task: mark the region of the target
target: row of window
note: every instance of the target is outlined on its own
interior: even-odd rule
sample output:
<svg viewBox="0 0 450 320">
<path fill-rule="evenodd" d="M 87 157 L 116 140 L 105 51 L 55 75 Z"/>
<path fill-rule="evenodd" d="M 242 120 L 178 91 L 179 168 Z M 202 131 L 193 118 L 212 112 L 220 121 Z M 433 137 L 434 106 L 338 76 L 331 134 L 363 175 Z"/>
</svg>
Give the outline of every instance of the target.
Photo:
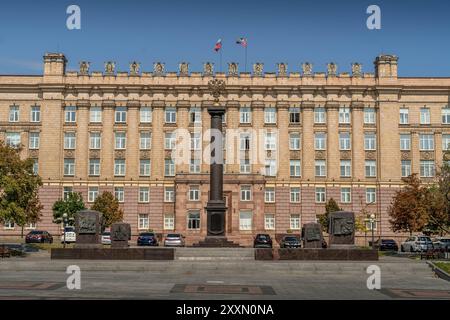
<svg viewBox="0 0 450 320">
<path fill-rule="evenodd" d="M 424 107 L 420 109 L 420 115 L 419 119 L 420 123 L 425 125 L 431 123 L 431 119 L 430 108 L 426 107 Z M 410 123 L 409 118 L 409 109 L 407 108 L 400 108 L 399 121 L 399 123 L 405 125 Z M 447 105 L 446 107 L 442 108 L 441 112 L 442 124 L 450 124 L 450 109 Z"/>
</svg>

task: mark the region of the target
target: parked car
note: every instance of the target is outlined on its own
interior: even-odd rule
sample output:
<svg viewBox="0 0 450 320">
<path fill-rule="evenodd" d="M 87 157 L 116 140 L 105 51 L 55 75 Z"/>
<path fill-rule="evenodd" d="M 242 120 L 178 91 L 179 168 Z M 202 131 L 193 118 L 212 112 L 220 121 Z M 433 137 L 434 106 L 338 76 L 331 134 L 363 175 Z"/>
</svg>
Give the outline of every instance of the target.
<svg viewBox="0 0 450 320">
<path fill-rule="evenodd" d="M 168 234 L 165 239 L 164 242 L 164 246 L 169 247 L 184 247 L 185 245 L 184 236 L 183 236 L 180 234 Z"/>
<path fill-rule="evenodd" d="M 433 244 L 434 248 L 436 249 L 440 249 L 446 251 L 450 251 L 450 238 L 448 237 L 438 237 L 434 239 Z"/>
<path fill-rule="evenodd" d="M 137 245 L 140 246 L 159 246 L 158 241 L 156 236 L 155 233 L 151 232 L 142 232 L 144 233 L 140 233 L 137 240 Z"/>
<path fill-rule="evenodd" d="M 61 243 L 64 243 L 64 232 L 65 234 L 65 242 L 68 243 L 75 243 L 76 241 L 76 237 L 75 228 L 72 226 L 67 226 L 69 227 L 65 227 L 65 228 L 62 235 L 61 236 Z"/>
<path fill-rule="evenodd" d="M 47 231 L 39 230 L 32 230 L 26 235 L 25 240 L 26 243 L 53 243 L 53 238 L 51 234 Z"/>
<path fill-rule="evenodd" d="M 379 239 L 374 242 L 375 249 L 376 248 L 381 251 L 398 251 L 398 246 L 396 242 L 392 239 Z"/>
<path fill-rule="evenodd" d="M 433 244 L 430 238 L 431 237 L 420 235 L 422 236 L 415 236 L 409 237 L 406 241 L 401 244 L 401 251 L 403 252 L 407 252 L 426 251 L 430 249 L 433 249 Z"/>
<path fill-rule="evenodd" d="M 254 240 L 254 248 L 272 248 L 272 240 L 269 234 L 257 234 Z"/>
<path fill-rule="evenodd" d="M 281 241 L 280 246 L 282 248 L 301 248 L 301 242 L 299 238 L 295 236 L 284 236 Z"/>
<path fill-rule="evenodd" d="M 101 243 L 104 245 L 111 245 L 111 236 L 110 238 L 111 233 L 109 232 L 103 232 L 101 235 Z"/>
</svg>

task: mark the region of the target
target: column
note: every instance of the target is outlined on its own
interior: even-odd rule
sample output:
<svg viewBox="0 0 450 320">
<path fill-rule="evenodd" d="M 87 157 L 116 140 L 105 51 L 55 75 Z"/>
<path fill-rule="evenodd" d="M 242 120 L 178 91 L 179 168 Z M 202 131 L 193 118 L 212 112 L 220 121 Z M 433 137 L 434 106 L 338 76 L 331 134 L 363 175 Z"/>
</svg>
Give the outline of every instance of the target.
<svg viewBox="0 0 450 320">
<path fill-rule="evenodd" d="M 151 168 L 152 172 L 151 173 L 153 179 L 160 180 L 164 178 L 164 161 L 165 157 L 164 142 L 164 132 L 163 130 L 165 121 L 164 116 L 164 109 L 165 103 L 161 100 L 157 100 L 152 102 L 152 110 L 153 114 L 152 123 L 152 138 L 151 161 L 152 161 Z"/>
<path fill-rule="evenodd" d="M 260 174 L 264 168 L 264 160 L 261 156 L 263 150 L 260 150 L 260 148 L 264 148 L 264 134 L 266 130 L 270 130 L 270 128 L 265 128 L 264 115 L 264 110 L 265 104 L 261 101 L 253 101 L 251 107 L 252 105 L 252 118 L 253 130 L 252 143 L 249 154 L 251 166 L 252 168 L 251 173 L 256 174 Z M 276 137 L 280 140 L 281 138 L 280 136 Z"/>
<path fill-rule="evenodd" d="M 240 120 L 239 113 L 239 109 L 240 105 L 238 101 L 228 101 L 226 111 L 226 132 L 227 138 L 226 153 L 226 173 L 239 173 L 240 170 L 239 165 L 240 149 L 240 145 L 239 132 L 238 132 Z"/>
<path fill-rule="evenodd" d="M 190 131 L 190 127 L 189 110 L 190 105 L 189 101 L 184 100 L 177 102 L 177 120 L 178 128 L 181 129 L 180 132 L 187 130 L 189 133 L 185 136 L 181 137 L 177 137 L 177 140 L 182 139 L 178 145 L 182 149 L 176 151 L 177 155 L 182 157 L 184 160 L 177 165 L 177 172 L 190 173 L 190 161 L 194 154 L 191 150 L 190 139 L 190 133 L 194 133 L 194 130 Z M 183 153 L 187 152 L 187 154 Z"/>
<path fill-rule="evenodd" d="M 411 173 L 420 173 L 420 152 L 419 139 L 419 135 L 417 131 L 412 131 L 411 134 L 411 156 L 412 164 Z"/>
<path fill-rule="evenodd" d="M 364 114 L 363 112 L 364 106 L 362 102 L 352 102 L 351 108 L 352 112 L 351 116 L 352 118 L 352 131 L 351 135 L 352 145 L 352 176 L 354 180 L 363 180 L 365 177 L 365 160 L 364 137 Z M 377 148 L 378 150 L 378 143 Z"/>
<path fill-rule="evenodd" d="M 339 136 L 339 116 L 338 112 L 339 108 L 339 103 L 335 102 L 327 102 L 326 106 L 327 114 L 327 125 L 328 129 L 327 136 L 327 175 L 328 179 L 332 180 L 333 179 L 338 180 L 340 176 L 340 161 Z"/>
<path fill-rule="evenodd" d="M 277 162 L 278 174 L 278 179 L 283 180 L 290 180 L 290 161 L 289 140 L 285 139 L 284 141 L 280 140 L 278 145 L 279 150 Z M 289 132 L 289 114 L 288 110 L 289 106 L 288 102 L 277 102 L 277 110 L 279 134 L 280 137 L 284 137 L 288 136 Z"/>
<path fill-rule="evenodd" d="M 303 118 L 302 123 L 303 129 L 301 133 L 301 137 L 302 141 L 301 146 L 302 155 L 301 159 L 302 169 L 302 180 L 308 180 L 306 179 L 314 180 L 315 176 L 315 157 L 314 134 L 314 109 L 315 105 L 311 102 L 302 102 L 302 108 Z"/>
<path fill-rule="evenodd" d="M 140 143 L 139 128 L 140 119 L 139 114 L 139 109 L 140 105 L 138 100 L 127 101 L 127 130 L 126 171 L 127 179 L 139 180 L 140 161 L 139 144 Z"/>
<path fill-rule="evenodd" d="M 88 132 L 89 116 L 89 101 L 85 100 L 79 100 L 77 103 L 77 121 L 76 144 L 75 158 L 76 170 L 76 177 L 81 179 L 86 180 L 88 176 L 89 140 Z"/>
<path fill-rule="evenodd" d="M 111 100 L 107 100 L 102 103 L 103 110 L 102 113 L 102 117 L 103 129 L 101 135 L 101 174 L 103 178 L 110 180 L 114 177 L 114 134 L 113 130 L 114 124 L 114 114 L 115 102 Z"/>
</svg>

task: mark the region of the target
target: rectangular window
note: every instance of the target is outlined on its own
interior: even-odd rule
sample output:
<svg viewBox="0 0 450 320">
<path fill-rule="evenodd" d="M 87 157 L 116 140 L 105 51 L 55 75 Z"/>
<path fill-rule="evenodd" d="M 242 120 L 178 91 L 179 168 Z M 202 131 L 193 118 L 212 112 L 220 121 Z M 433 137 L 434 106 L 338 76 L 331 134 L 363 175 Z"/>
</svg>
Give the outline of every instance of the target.
<svg viewBox="0 0 450 320">
<path fill-rule="evenodd" d="M 242 185 L 240 189 L 240 200 L 243 201 L 251 201 L 252 197 L 251 196 L 251 186 L 249 185 Z"/>
<path fill-rule="evenodd" d="M 190 185 L 189 190 L 189 200 L 192 201 L 200 201 L 200 189 L 199 185 Z"/>
<path fill-rule="evenodd" d="M 172 214 L 165 214 L 164 217 L 164 230 L 174 230 L 175 228 L 174 221 L 175 223 L 174 215 Z"/>
<path fill-rule="evenodd" d="M 97 199 L 99 192 L 99 188 L 97 187 L 89 187 L 88 190 L 88 202 L 95 202 L 96 198 Z"/>
<path fill-rule="evenodd" d="M 63 200 L 67 200 L 68 199 L 70 194 L 73 192 L 73 188 L 69 186 L 65 186 L 64 188 L 63 186 Z"/>
<path fill-rule="evenodd" d="M 164 186 L 164 201 L 167 202 L 174 202 L 174 187 L 170 186 L 166 186 L 165 188 Z"/>
<path fill-rule="evenodd" d="M 170 150 L 171 150 L 175 149 L 176 141 L 176 134 L 173 132 L 166 132 L 165 135 L 165 149 Z"/>
<path fill-rule="evenodd" d="M 268 176 L 276 176 L 277 169 L 277 165 L 276 160 L 272 159 L 268 159 L 266 160 L 265 161 L 265 175 Z"/>
<path fill-rule="evenodd" d="M 314 110 L 314 122 L 317 124 L 325 124 L 326 122 L 326 111 L 324 107 L 316 107 Z"/>
<path fill-rule="evenodd" d="M 15 225 L 13 221 L 9 220 L 5 221 L 4 225 L 4 229 L 8 229 L 11 230 L 15 228 Z"/>
<path fill-rule="evenodd" d="M 365 107 L 364 110 L 364 123 L 367 124 L 375 124 L 376 120 L 376 115 L 375 108 L 369 107 Z"/>
<path fill-rule="evenodd" d="M 409 160 L 402 160 L 401 163 L 401 176 L 403 177 L 407 177 L 411 175 L 411 161 Z"/>
<path fill-rule="evenodd" d="M 140 176 L 146 176 L 146 177 L 150 176 L 151 170 L 151 160 L 149 159 L 141 159 L 140 162 Z"/>
<path fill-rule="evenodd" d="M 188 226 L 187 226 L 189 230 L 199 230 L 200 228 L 200 211 L 190 211 L 188 214 Z"/>
<path fill-rule="evenodd" d="M 101 123 L 102 121 L 102 108 L 99 106 L 92 106 L 90 109 L 90 122 L 93 123 Z"/>
<path fill-rule="evenodd" d="M 190 140 L 191 150 L 201 150 L 201 133 L 199 132 L 194 132 L 190 134 Z"/>
<path fill-rule="evenodd" d="M 126 123 L 127 119 L 127 108 L 125 107 L 116 107 L 115 112 L 115 122 L 118 123 Z"/>
<path fill-rule="evenodd" d="M 248 107 L 241 107 L 240 110 L 240 123 L 243 124 L 247 124 L 251 123 L 251 109 Z"/>
<path fill-rule="evenodd" d="M 289 110 L 289 120 L 291 124 L 299 124 L 300 122 L 300 108 L 296 107 L 290 107 Z"/>
<path fill-rule="evenodd" d="M 315 202 L 318 203 L 324 203 L 326 200 L 326 192 L 325 187 L 316 187 L 315 190 Z"/>
<path fill-rule="evenodd" d="M 40 110 L 40 106 L 32 106 L 31 108 L 30 121 L 33 122 L 40 122 L 41 120 L 41 116 L 40 118 L 41 113 Z"/>
<path fill-rule="evenodd" d="M 252 212 L 250 211 L 240 211 L 239 218 L 239 229 L 241 230 L 248 231 L 252 230 Z"/>
<path fill-rule="evenodd" d="M 315 134 L 315 150 L 325 150 L 326 148 L 326 134 L 322 132 L 318 132 L 316 133 Z"/>
<path fill-rule="evenodd" d="M 351 177 L 351 160 L 340 160 L 340 173 L 341 177 Z"/>
<path fill-rule="evenodd" d="M 376 150 L 376 134 L 372 132 L 366 132 L 364 135 L 364 146 L 365 150 Z"/>
<path fill-rule="evenodd" d="M 326 175 L 326 161 L 324 160 L 315 160 L 315 176 L 318 177 L 325 177 Z"/>
<path fill-rule="evenodd" d="M 176 123 L 176 108 L 172 107 L 167 107 L 165 110 L 165 122 L 168 123 Z"/>
<path fill-rule="evenodd" d="M 147 150 L 151 149 L 151 132 L 140 132 L 140 149 L 143 150 Z"/>
<path fill-rule="evenodd" d="M 341 203 L 350 203 L 351 201 L 351 188 L 345 187 L 346 188 L 341 188 Z"/>
<path fill-rule="evenodd" d="M 140 108 L 140 123 L 151 123 L 152 121 L 152 111 L 151 107 L 144 106 Z"/>
<path fill-rule="evenodd" d="M 36 175 L 38 175 L 39 169 L 39 163 L 38 159 L 33 159 L 33 173 Z"/>
<path fill-rule="evenodd" d="M 64 149 L 75 149 L 76 147 L 76 133 L 74 132 L 65 132 L 64 135 Z"/>
<path fill-rule="evenodd" d="M 366 202 L 367 204 L 371 204 L 376 202 L 376 188 L 366 188 Z"/>
<path fill-rule="evenodd" d="M 292 214 L 291 216 L 290 214 L 290 229 L 295 230 L 300 230 L 300 215 L 296 214 Z"/>
<path fill-rule="evenodd" d="M 350 124 L 351 120 L 350 113 L 350 108 L 348 107 L 343 106 L 339 108 L 339 123 L 342 124 Z"/>
<path fill-rule="evenodd" d="M 149 201 L 149 187 L 139 187 L 139 202 L 144 203 L 148 203 Z"/>
<path fill-rule="evenodd" d="M 89 159 L 89 175 L 92 176 L 99 176 L 100 174 L 100 159 Z"/>
<path fill-rule="evenodd" d="M 428 108 L 421 108 L 420 111 L 420 124 L 430 124 L 430 109 Z"/>
<path fill-rule="evenodd" d="M 117 176 L 125 176 L 125 160 L 123 159 L 115 159 L 114 166 L 114 175 Z"/>
<path fill-rule="evenodd" d="M 149 215 L 147 214 L 139 214 L 138 219 L 138 229 L 141 230 L 148 230 L 149 228 Z"/>
<path fill-rule="evenodd" d="M 115 149 L 126 149 L 126 132 L 115 132 Z"/>
<path fill-rule="evenodd" d="M 409 134 L 400 134 L 400 150 L 404 151 L 408 151 L 411 150 L 411 135 Z"/>
<path fill-rule="evenodd" d="M 65 109 L 64 114 L 65 112 L 65 122 L 68 123 L 72 123 L 76 122 L 76 106 L 66 106 Z"/>
<path fill-rule="evenodd" d="M 20 133 L 16 132 L 6 132 L 6 144 L 11 147 L 16 148 L 18 148 L 21 144 L 21 138 Z"/>
<path fill-rule="evenodd" d="M 272 107 L 268 107 L 264 109 L 264 120 L 266 124 L 276 124 L 276 108 Z"/>
<path fill-rule="evenodd" d="M 190 173 L 200 173 L 201 171 L 201 164 L 200 159 L 190 159 L 190 168 L 189 166 Z"/>
<path fill-rule="evenodd" d="M 442 124 L 450 124 L 450 109 L 447 105 L 446 107 L 442 108 L 442 113 L 441 111 L 442 117 Z"/>
<path fill-rule="evenodd" d="M 419 134 L 420 150 L 423 151 L 434 150 L 434 135 L 432 134 Z"/>
<path fill-rule="evenodd" d="M 275 215 L 273 214 L 265 214 L 264 219 L 264 226 L 265 230 L 275 230 Z"/>
<path fill-rule="evenodd" d="M 289 142 L 290 150 L 300 150 L 301 146 L 300 133 L 296 132 L 291 132 L 289 136 Z"/>
<path fill-rule="evenodd" d="M 29 137 L 29 149 L 39 149 L 40 141 L 40 133 L 38 132 L 30 132 Z"/>
<path fill-rule="evenodd" d="M 420 163 L 420 176 L 423 177 L 434 177 L 435 173 L 435 165 L 434 161 L 426 160 L 421 160 Z"/>
<path fill-rule="evenodd" d="M 450 134 L 443 134 L 442 137 L 442 148 L 444 151 L 449 150 L 450 150 Z"/>
<path fill-rule="evenodd" d="M 277 140 L 276 133 L 272 132 L 266 132 L 265 135 L 265 150 L 272 150 L 272 151 L 276 150 L 276 146 Z"/>
<path fill-rule="evenodd" d="M 75 159 L 64 159 L 64 175 L 67 176 L 74 176 L 75 174 Z"/>
<path fill-rule="evenodd" d="M 365 163 L 365 173 L 366 177 L 376 177 L 376 161 L 374 160 L 366 160 Z"/>
<path fill-rule="evenodd" d="M 90 132 L 90 149 L 100 149 L 101 147 L 101 132 Z"/>
<path fill-rule="evenodd" d="M 349 132 L 340 132 L 339 135 L 339 142 L 340 150 L 349 150 L 351 149 L 350 134 Z"/>
<path fill-rule="evenodd" d="M 290 176 L 296 177 L 300 177 L 301 175 L 301 165 L 300 160 L 290 160 Z"/>
<path fill-rule="evenodd" d="M 19 112 L 19 106 L 10 106 L 9 115 L 9 122 L 19 122 L 20 115 Z"/>
<path fill-rule="evenodd" d="M 115 187 L 114 190 L 115 197 L 118 201 L 119 202 L 123 203 L 124 201 L 124 187 Z"/>
<path fill-rule="evenodd" d="M 175 163 L 173 159 L 165 159 L 165 176 L 175 176 Z"/>
<path fill-rule="evenodd" d="M 197 107 L 194 107 L 190 108 L 189 116 L 190 120 L 190 123 L 201 123 L 201 109 Z"/>
<path fill-rule="evenodd" d="M 290 202 L 295 203 L 299 203 L 301 200 L 301 192 L 300 187 L 291 187 L 290 190 Z"/>
<path fill-rule="evenodd" d="M 240 173 L 246 174 L 250 174 L 251 172 L 251 170 L 250 159 L 240 159 Z"/>
<path fill-rule="evenodd" d="M 250 150 L 251 140 L 251 134 L 246 132 L 242 133 L 240 133 L 240 150 L 242 151 L 246 150 Z"/>
<path fill-rule="evenodd" d="M 275 188 L 273 187 L 266 187 L 265 190 L 265 202 L 267 203 L 271 203 L 275 202 Z"/>
<path fill-rule="evenodd" d="M 409 124 L 409 109 L 407 108 L 400 108 L 400 114 L 399 112 L 400 117 L 399 122 L 401 124 Z"/>
</svg>

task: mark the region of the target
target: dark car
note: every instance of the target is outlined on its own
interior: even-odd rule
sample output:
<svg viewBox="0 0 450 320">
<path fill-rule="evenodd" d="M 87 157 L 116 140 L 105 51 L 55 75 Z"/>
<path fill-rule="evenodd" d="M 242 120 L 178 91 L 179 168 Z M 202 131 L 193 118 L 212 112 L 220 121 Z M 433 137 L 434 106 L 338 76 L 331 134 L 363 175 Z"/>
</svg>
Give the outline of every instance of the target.
<svg viewBox="0 0 450 320">
<path fill-rule="evenodd" d="M 376 241 L 375 240 L 374 247 L 381 251 L 398 251 L 399 248 L 398 247 L 397 243 L 392 239 L 380 239 Z"/>
<path fill-rule="evenodd" d="M 254 248 L 272 248 L 272 240 L 269 234 L 257 234 L 254 240 Z"/>
<path fill-rule="evenodd" d="M 155 233 L 149 232 L 142 232 L 144 233 L 140 233 L 137 240 L 137 245 L 140 246 L 159 246 L 158 241 L 156 236 Z"/>
<path fill-rule="evenodd" d="M 26 243 L 53 243 L 53 238 L 51 234 L 47 231 L 37 230 L 33 230 L 26 235 L 25 240 Z"/>
<path fill-rule="evenodd" d="M 280 244 L 280 247 L 283 248 L 301 248 L 301 242 L 299 238 L 295 236 L 284 236 Z"/>
</svg>

